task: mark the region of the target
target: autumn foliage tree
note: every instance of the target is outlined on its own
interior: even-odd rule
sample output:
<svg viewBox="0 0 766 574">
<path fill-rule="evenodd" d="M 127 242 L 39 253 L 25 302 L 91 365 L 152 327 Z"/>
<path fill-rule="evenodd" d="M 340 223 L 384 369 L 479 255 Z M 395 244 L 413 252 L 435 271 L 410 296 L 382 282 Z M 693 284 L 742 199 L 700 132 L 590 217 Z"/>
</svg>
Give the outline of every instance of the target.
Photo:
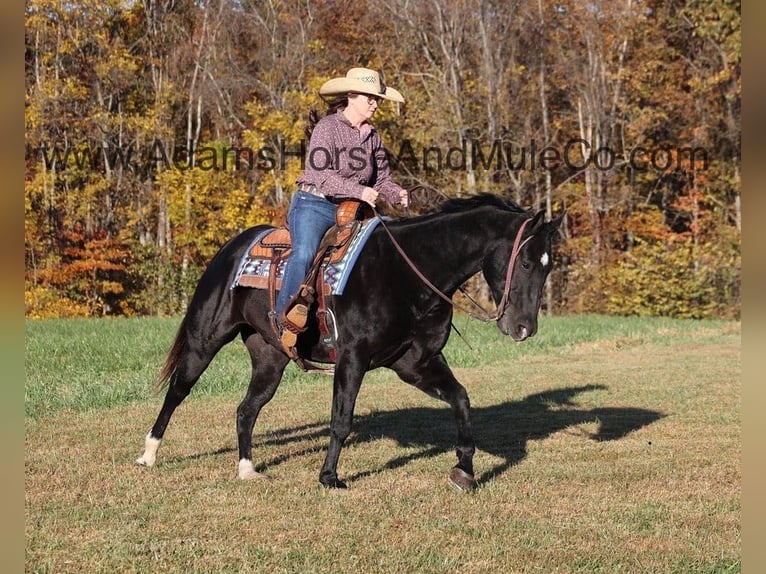
<svg viewBox="0 0 766 574">
<path fill-rule="evenodd" d="M 26 162 L 25 200 L 26 310 L 28 317 L 181 313 L 205 264 L 228 238 L 255 223 L 281 223 L 302 166 L 308 112 L 325 110 L 317 88 L 326 80 L 358 65 L 384 70 L 386 82 L 405 93 L 406 105 L 383 104 L 373 118 L 386 143 L 396 179 L 414 190 L 410 213 L 434 210 L 444 197 L 490 191 L 552 214 L 567 209 L 544 305 L 544 312 L 584 312 L 701 317 L 738 317 L 740 312 L 740 141 L 741 59 L 740 3 L 730 0 L 509 1 L 489 0 L 354 2 L 331 0 L 185 0 L 163 1 L 25 0 L 25 80 Z M 467 287 L 486 298 L 478 278 Z"/>
</svg>

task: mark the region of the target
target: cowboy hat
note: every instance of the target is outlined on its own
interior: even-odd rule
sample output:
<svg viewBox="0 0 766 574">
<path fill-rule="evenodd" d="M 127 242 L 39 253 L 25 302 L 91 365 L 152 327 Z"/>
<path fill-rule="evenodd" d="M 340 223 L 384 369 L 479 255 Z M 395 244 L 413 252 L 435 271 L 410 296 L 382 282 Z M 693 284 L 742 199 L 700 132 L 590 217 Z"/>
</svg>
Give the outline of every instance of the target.
<svg viewBox="0 0 766 574">
<path fill-rule="evenodd" d="M 341 95 L 353 92 L 376 96 L 396 102 L 403 103 L 404 99 L 400 92 L 392 88 L 385 85 L 381 78 L 379 73 L 373 70 L 365 68 L 352 68 L 347 73 L 345 77 L 334 78 L 327 81 L 320 87 L 319 94 L 325 96 Z"/>
</svg>

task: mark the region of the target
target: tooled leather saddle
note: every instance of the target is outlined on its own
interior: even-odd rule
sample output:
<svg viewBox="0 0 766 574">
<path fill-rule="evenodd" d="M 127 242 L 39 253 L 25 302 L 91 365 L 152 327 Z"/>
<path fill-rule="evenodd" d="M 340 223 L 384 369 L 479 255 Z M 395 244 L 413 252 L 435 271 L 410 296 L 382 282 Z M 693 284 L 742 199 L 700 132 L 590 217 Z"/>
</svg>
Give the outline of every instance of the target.
<svg viewBox="0 0 766 574">
<path fill-rule="evenodd" d="M 366 203 L 350 198 L 339 203 L 336 213 L 336 225 L 330 228 L 324 236 L 303 284 L 289 304 L 288 308 L 299 302 L 305 304 L 310 310 L 309 324 L 315 328 L 306 345 L 299 344 L 290 356 L 305 370 L 310 370 L 301 350 L 310 349 L 312 357 L 320 362 L 335 363 L 337 358 L 336 348 L 337 330 L 333 305 L 332 290 L 321 270 L 322 266 L 340 261 L 361 227 L 362 222 L 374 215 L 372 210 Z M 276 293 L 281 287 L 281 271 L 291 251 L 292 245 L 288 227 L 284 226 L 273 229 L 252 245 L 248 253 L 249 259 L 254 262 L 261 261 L 269 268 L 267 276 L 250 276 L 239 278 L 240 285 L 268 290 L 270 307 L 269 317 L 275 333 L 279 334 L 275 313 Z"/>
</svg>

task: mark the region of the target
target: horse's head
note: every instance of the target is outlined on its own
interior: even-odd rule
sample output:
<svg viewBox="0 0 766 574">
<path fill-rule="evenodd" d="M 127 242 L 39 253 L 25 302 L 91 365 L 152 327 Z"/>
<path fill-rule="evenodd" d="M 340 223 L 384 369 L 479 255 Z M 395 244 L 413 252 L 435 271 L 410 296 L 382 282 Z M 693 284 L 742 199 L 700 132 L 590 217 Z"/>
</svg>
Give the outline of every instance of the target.
<svg viewBox="0 0 766 574">
<path fill-rule="evenodd" d="M 522 245 L 516 256 L 511 273 L 510 288 L 505 303 L 503 295 L 506 288 L 507 275 L 512 256 L 513 247 L 521 222 L 514 222 L 511 233 L 497 242 L 495 247 L 488 251 L 483 263 L 483 274 L 489 285 L 496 305 L 506 305 L 496 323 L 503 334 L 511 336 L 515 341 L 521 341 L 534 335 L 537 330 L 537 321 L 544 285 L 552 264 L 552 239 L 564 217 L 564 212 L 550 221 L 545 222 L 545 213 L 542 209 L 528 221 L 524 228 L 518 244 Z"/>
</svg>

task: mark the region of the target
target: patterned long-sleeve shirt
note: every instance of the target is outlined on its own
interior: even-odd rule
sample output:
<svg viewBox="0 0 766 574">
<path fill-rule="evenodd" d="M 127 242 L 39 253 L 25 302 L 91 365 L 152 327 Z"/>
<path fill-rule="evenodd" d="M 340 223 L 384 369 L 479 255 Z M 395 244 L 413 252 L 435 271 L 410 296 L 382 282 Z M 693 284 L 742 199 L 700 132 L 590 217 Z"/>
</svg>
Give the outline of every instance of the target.
<svg viewBox="0 0 766 574">
<path fill-rule="evenodd" d="M 338 111 L 323 118 L 316 124 L 311 135 L 304 172 L 297 180 L 299 184 L 314 184 L 319 191 L 328 196 L 360 198 L 365 187 L 372 187 L 377 191 L 391 204 L 399 203 L 399 195 L 402 188 L 391 179 L 390 169 L 387 157 L 380 135 L 372 125 L 366 122 L 356 129 L 343 115 L 342 110 Z"/>
</svg>

